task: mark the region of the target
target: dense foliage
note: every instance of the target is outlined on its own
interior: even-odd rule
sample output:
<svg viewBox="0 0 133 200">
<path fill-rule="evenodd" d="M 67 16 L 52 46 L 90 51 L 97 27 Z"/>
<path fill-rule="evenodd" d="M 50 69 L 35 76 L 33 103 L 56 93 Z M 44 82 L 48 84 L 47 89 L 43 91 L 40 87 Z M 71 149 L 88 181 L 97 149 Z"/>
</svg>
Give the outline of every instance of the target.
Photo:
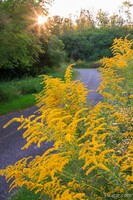
<svg viewBox="0 0 133 200">
<path fill-rule="evenodd" d="M 90 10 L 81 10 L 80 14 L 76 16 L 75 21 L 71 16 L 68 18 L 64 18 L 60 16 L 48 16 L 48 6 L 53 0 L 48 0 L 44 1 L 40 0 L 5 0 L 0 2 L 0 44 L 1 42 L 0 51 L 0 79 L 12 79 L 16 77 L 20 77 L 29 75 L 33 76 L 47 72 L 45 71 L 46 67 L 53 67 L 61 65 L 62 62 L 66 61 L 66 54 L 68 57 L 67 61 L 73 60 L 75 61 L 79 60 L 92 61 L 96 61 L 104 56 L 112 56 L 111 52 L 109 49 L 115 37 L 123 37 L 130 33 L 130 38 L 133 38 L 133 31 L 131 9 L 132 5 L 129 1 L 125 1 L 117 13 L 110 15 L 106 12 L 100 10 L 96 13 L 96 17 Z M 37 18 L 42 15 L 48 18 L 42 25 L 37 22 Z"/>
<path fill-rule="evenodd" d="M 55 40 L 53 35 L 52 38 L 48 30 L 43 23 L 43 25 L 38 24 L 37 20 L 39 15 L 47 16 L 48 12 L 47 5 L 51 2 L 50 0 L 46 1 L 38 0 L 40 1 L 30 0 L 31 1 L 25 0 L 6 0 L 4 1 L 0 1 L 0 44 L 1 42 L 0 51 L 0 78 L 7 78 L 21 77 L 24 75 L 35 75 L 42 72 L 46 72 L 44 68 L 48 65 L 49 66 L 58 65 L 65 58 L 64 47 L 60 40 L 57 38 Z M 44 55 L 46 59 L 46 62 L 42 62 Z M 51 60 L 48 63 L 47 60 Z M 57 56 L 57 59 L 54 58 Z"/>
<path fill-rule="evenodd" d="M 1 77 L 3 73 L 3 76 L 10 73 L 14 73 L 14 77 L 16 72 L 18 74 L 24 73 L 25 69 L 27 72 L 29 69 L 33 64 L 37 58 L 38 54 L 42 52 L 38 38 L 32 33 L 34 32 L 28 29 L 32 24 L 36 22 L 36 18 L 35 18 L 34 14 L 38 9 L 42 11 L 40 1 L 38 1 L 38 2 L 37 8 L 33 0 L 29 1 L 11 0 L 7 0 L 5 1 L 1 1 L 0 4 L 0 41 L 1 45 L 0 50 L 0 67 Z M 33 12 L 34 8 L 36 10 Z"/>
<path fill-rule="evenodd" d="M 65 49 L 69 57 L 75 61 L 80 60 L 92 61 L 96 61 L 105 56 L 111 57 L 112 55 L 111 50 L 109 49 L 112 44 L 113 40 L 116 38 L 123 37 L 130 33 L 130 38 L 133 38 L 133 29 L 129 30 L 129 29 L 123 27 L 119 28 L 100 28 L 102 29 L 97 28 L 89 29 L 82 31 L 74 31 L 73 33 L 65 34 L 61 35 L 61 39 L 62 39 L 65 45 Z"/>
<path fill-rule="evenodd" d="M 42 48 L 44 49 L 45 53 L 40 55 L 39 58 L 38 65 L 42 68 L 43 69 L 38 71 L 43 73 L 46 72 L 46 67 L 51 67 L 55 66 L 57 68 L 61 66 L 61 65 L 65 60 L 67 56 L 65 51 L 64 50 L 65 46 L 61 39 L 60 39 L 55 35 L 51 35 L 48 39 L 47 41 L 43 41 L 42 44 Z M 41 67 L 45 66 L 45 69 L 44 69 Z"/>
<path fill-rule="evenodd" d="M 127 92 L 127 86 L 131 79 L 126 79 L 132 64 L 133 52 L 132 48 L 133 40 L 121 39 L 115 39 L 112 48 L 113 58 L 104 58 L 100 61 L 104 64 L 101 70 L 103 79 L 99 91 L 105 98 L 103 102 L 99 102 L 96 106 L 91 106 L 87 100 L 88 89 L 79 81 L 71 81 L 71 64 L 68 68 L 65 75 L 65 82 L 60 79 L 46 76 L 44 78 L 45 88 L 37 97 L 38 110 L 40 115 L 36 117 L 33 115 L 28 118 L 21 117 L 11 120 L 5 127 L 14 121 L 21 123 L 19 129 L 25 129 L 23 136 L 28 141 L 23 148 L 27 148 L 33 143 L 40 147 L 44 141 L 54 141 L 53 148 L 46 150 L 42 156 L 37 156 L 32 159 L 31 157 L 20 160 L 12 166 L 8 166 L 5 170 L 0 170 L 0 174 L 6 176 L 7 181 L 12 180 L 11 189 L 25 185 L 30 190 L 34 190 L 37 194 L 39 191 L 41 198 L 45 195 L 49 198 L 58 200 L 85 199 L 87 200 L 113 198 L 118 195 L 121 200 L 126 193 L 130 199 L 132 197 L 133 169 L 133 164 L 132 117 L 133 112 L 132 108 L 132 94 Z M 131 81 L 130 89 L 133 87 Z"/>
<path fill-rule="evenodd" d="M 89 10 L 82 9 L 79 14 L 73 19 L 72 15 L 68 18 L 63 18 L 59 16 L 55 16 L 49 19 L 48 23 L 51 24 L 51 32 L 59 36 L 65 45 L 65 49 L 67 54 L 69 58 L 75 61 L 80 60 L 92 61 L 96 61 L 104 56 L 112 57 L 112 55 L 109 49 L 113 42 L 114 38 L 124 37 L 128 34 L 130 34 L 130 38 L 133 38 L 133 23 L 132 18 L 131 9 L 133 5 L 130 1 L 124 1 L 119 11 L 111 15 L 104 11 L 100 10 L 95 14 Z"/>
</svg>

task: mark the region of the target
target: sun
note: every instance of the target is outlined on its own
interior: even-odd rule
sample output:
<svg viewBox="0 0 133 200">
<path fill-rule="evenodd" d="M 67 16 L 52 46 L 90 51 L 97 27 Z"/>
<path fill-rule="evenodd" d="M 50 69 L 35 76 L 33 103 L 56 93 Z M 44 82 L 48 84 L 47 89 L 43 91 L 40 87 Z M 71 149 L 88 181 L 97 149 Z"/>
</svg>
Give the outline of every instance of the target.
<svg viewBox="0 0 133 200">
<path fill-rule="evenodd" d="M 37 18 L 37 21 L 39 25 L 40 25 L 44 24 L 47 20 L 48 19 L 44 16 L 39 15 Z"/>
</svg>

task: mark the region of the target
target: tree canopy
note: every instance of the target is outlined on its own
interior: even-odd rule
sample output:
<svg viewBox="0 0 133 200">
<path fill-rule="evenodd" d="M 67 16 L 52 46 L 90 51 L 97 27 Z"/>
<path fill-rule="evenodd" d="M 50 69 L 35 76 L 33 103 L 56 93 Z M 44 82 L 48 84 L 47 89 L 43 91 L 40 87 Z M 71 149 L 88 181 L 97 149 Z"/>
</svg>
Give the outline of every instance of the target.
<svg viewBox="0 0 133 200">
<path fill-rule="evenodd" d="M 0 44 L 1 42 L 0 51 L 0 78 L 12 77 L 20 77 L 24 75 L 34 75 L 45 72 L 45 67 L 59 66 L 63 62 L 67 55 L 69 60 L 77 61 L 78 60 L 95 61 L 105 56 L 111 56 L 111 52 L 109 49 L 115 37 L 123 37 L 130 33 L 130 38 L 133 38 L 133 24 L 131 16 L 131 8 L 133 5 L 128 1 L 124 1 L 118 12 L 111 15 L 102 10 L 99 10 L 96 15 L 89 10 L 82 9 L 79 15 L 75 16 L 75 21 L 72 16 L 66 18 L 59 16 L 48 16 L 48 7 L 52 2 L 52 0 L 42 1 L 44 0 L 0 0 Z M 38 22 L 38 17 L 42 16 L 46 17 L 45 23 L 42 24 Z"/>
</svg>

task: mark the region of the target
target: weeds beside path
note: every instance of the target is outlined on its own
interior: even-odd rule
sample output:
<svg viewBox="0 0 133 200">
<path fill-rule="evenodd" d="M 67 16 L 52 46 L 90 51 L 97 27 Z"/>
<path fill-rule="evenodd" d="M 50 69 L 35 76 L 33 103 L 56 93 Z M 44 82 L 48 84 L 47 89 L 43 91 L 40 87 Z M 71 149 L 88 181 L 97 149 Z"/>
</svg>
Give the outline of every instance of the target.
<svg viewBox="0 0 133 200">
<path fill-rule="evenodd" d="M 24 114 L 24 117 L 28 117 L 28 116 L 33 114 L 37 109 L 35 106 L 32 107 L 22 111 L 17 112 L 13 112 L 9 114 L 1 116 L 0 117 L 0 160 L 1 160 L 0 164 L 0 168 L 4 168 L 9 165 L 14 163 L 24 157 L 28 157 L 29 155 L 33 156 L 37 155 L 41 155 L 45 150 L 52 146 L 52 143 L 44 143 L 44 145 L 41 145 L 41 148 L 37 148 L 34 144 L 29 148 L 25 150 L 21 151 L 21 147 L 25 144 L 25 140 L 23 139 L 22 138 L 23 130 L 19 131 L 17 130 L 18 124 L 16 123 L 11 124 L 10 126 L 3 130 L 3 126 L 11 119 L 15 117 L 19 117 Z M 101 95 L 99 95 L 96 91 L 97 88 L 100 82 L 99 77 L 100 79 L 100 75 L 99 72 L 95 69 L 76 69 L 77 73 L 79 74 L 77 78 L 84 82 L 84 84 L 88 86 L 89 90 L 90 89 L 95 91 L 89 93 L 88 96 L 89 100 L 94 104 L 95 104 L 99 101 L 101 101 Z M 0 200 L 6 200 L 9 195 L 8 190 L 8 185 L 3 177 L 1 178 L 0 179 Z"/>
<path fill-rule="evenodd" d="M 0 115 L 8 114 L 8 113 L 16 111 L 20 111 L 27 108 L 34 106 L 36 104 L 35 97 L 33 94 L 38 94 L 43 88 L 43 84 L 39 84 L 42 82 L 42 78 L 40 77 L 28 77 L 20 80 L 16 80 L 8 82 L 0 82 Z M 57 78 L 58 77 L 63 79 L 66 68 L 67 67 L 62 67 L 62 68 L 54 70 L 55 69 L 50 69 L 47 74 L 55 78 Z M 73 80 L 77 76 L 77 72 L 76 74 L 75 70 L 72 76 Z"/>
<path fill-rule="evenodd" d="M 20 117 L 22 114 L 24 117 L 28 117 L 28 116 L 33 114 L 37 109 L 35 106 L 30 108 L 29 108 L 20 112 L 14 112 L 6 115 L 0 116 L 0 162 L 0 167 L 1 169 L 11 164 L 13 164 L 24 157 L 32 156 L 34 157 L 37 155 L 41 155 L 47 149 L 52 146 L 52 143 L 43 143 L 45 144 L 40 147 L 42 148 L 37 148 L 36 145 L 32 145 L 31 147 L 27 149 L 22 151 L 21 148 L 25 143 L 25 141 L 22 136 L 23 132 L 23 130 L 19 131 L 17 130 L 18 124 L 16 123 L 11 124 L 10 126 L 5 129 L 3 129 L 3 126 L 11 119 L 15 117 Z M 7 199 L 10 194 L 9 192 L 8 194 L 9 186 L 3 177 L 0 177 L 0 200 L 7 200 Z"/>
</svg>

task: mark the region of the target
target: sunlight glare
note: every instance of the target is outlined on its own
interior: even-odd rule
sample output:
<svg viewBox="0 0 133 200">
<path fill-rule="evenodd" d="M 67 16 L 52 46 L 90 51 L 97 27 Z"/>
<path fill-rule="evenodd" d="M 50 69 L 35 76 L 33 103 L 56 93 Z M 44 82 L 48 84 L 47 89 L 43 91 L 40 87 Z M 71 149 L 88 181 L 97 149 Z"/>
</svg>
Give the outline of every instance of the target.
<svg viewBox="0 0 133 200">
<path fill-rule="evenodd" d="M 39 25 L 41 25 L 45 23 L 47 19 L 45 16 L 40 16 L 42 15 L 38 16 L 37 20 Z"/>
</svg>

